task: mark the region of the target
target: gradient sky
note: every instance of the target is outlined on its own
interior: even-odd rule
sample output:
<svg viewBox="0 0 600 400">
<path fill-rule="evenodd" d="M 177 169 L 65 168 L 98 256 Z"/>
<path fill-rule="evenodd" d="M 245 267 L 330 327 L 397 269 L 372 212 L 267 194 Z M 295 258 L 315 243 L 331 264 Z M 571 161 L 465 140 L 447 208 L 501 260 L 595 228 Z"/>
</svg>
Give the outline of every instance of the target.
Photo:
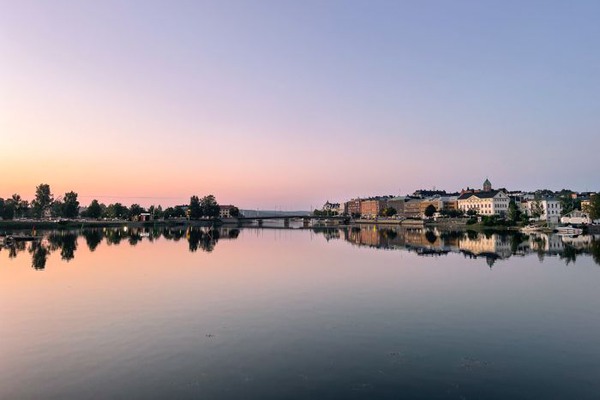
<svg viewBox="0 0 600 400">
<path fill-rule="evenodd" d="M 408 193 L 423 187 L 453 190 L 480 185 L 487 176 L 496 187 L 529 190 L 538 188 L 586 190 L 600 190 L 600 1 L 146 1 L 0 1 L 0 198 L 16 192 L 30 199 L 39 183 L 48 183 L 56 195 L 75 189 L 84 205 L 97 196 L 101 201 L 169 205 L 188 202 L 191 194 L 215 194 L 220 203 L 232 203 L 244 208 L 304 209 L 357 196 Z"/>
</svg>

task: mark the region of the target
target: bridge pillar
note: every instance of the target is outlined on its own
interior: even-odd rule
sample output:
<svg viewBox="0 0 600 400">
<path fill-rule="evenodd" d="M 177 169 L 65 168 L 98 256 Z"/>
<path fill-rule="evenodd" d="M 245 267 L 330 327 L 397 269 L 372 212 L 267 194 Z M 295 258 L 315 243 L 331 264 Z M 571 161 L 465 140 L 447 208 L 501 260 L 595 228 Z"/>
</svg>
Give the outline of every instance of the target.
<svg viewBox="0 0 600 400">
<path fill-rule="evenodd" d="M 310 218 L 303 218 L 303 227 L 305 227 L 305 228 L 310 226 Z"/>
<path fill-rule="evenodd" d="M 263 220 L 261 219 L 259 219 L 257 220 L 259 228 L 261 226 L 263 226 Z"/>
<path fill-rule="evenodd" d="M 289 218 L 285 218 L 284 221 L 284 227 L 289 227 L 290 225 L 290 220 Z"/>
</svg>

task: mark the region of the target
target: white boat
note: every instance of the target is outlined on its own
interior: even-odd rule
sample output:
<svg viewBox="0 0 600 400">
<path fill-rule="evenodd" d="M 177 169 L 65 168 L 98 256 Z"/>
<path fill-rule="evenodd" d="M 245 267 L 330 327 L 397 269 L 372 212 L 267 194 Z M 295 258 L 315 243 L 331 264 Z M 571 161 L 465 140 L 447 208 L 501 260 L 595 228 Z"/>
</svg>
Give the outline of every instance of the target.
<svg viewBox="0 0 600 400">
<path fill-rule="evenodd" d="M 567 235 L 579 235 L 583 233 L 583 229 L 577 228 L 570 226 L 563 226 L 561 227 L 557 227 L 556 230 L 558 234 Z"/>
<path fill-rule="evenodd" d="M 526 233 L 540 231 L 540 227 L 533 225 L 528 225 L 520 229 L 520 231 Z"/>
</svg>

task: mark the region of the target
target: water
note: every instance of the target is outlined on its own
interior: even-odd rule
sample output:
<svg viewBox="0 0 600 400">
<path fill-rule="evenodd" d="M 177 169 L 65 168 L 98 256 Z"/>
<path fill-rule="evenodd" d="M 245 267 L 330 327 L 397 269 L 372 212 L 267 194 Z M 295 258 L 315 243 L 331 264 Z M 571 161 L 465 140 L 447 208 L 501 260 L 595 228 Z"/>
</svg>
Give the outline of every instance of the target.
<svg viewBox="0 0 600 400">
<path fill-rule="evenodd" d="M 132 398 L 275 399 L 369 399 L 373 398 L 472 399 L 598 398 L 600 391 L 600 237 L 466 235 L 433 231 L 362 228 L 347 229 L 248 229 L 91 230 L 80 232 L 46 232 L 41 243 L 23 243 L 0 249 L 0 399 Z"/>
</svg>

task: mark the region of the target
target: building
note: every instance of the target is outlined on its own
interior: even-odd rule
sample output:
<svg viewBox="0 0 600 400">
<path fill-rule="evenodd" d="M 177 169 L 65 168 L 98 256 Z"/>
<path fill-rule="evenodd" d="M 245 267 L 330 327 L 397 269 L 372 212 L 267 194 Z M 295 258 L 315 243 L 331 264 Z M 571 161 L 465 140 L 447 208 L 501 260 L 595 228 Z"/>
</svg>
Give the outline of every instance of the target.
<svg viewBox="0 0 600 400">
<path fill-rule="evenodd" d="M 321 211 L 335 214 L 340 215 L 344 213 L 344 209 L 343 205 L 341 208 L 340 203 L 330 203 L 328 200 L 323 206 L 321 210 Z"/>
<path fill-rule="evenodd" d="M 361 201 L 360 206 L 360 213 L 363 218 L 376 218 L 385 207 L 386 209 L 386 201 L 378 198 L 372 199 L 366 199 Z"/>
<path fill-rule="evenodd" d="M 573 210 L 560 218 L 560 222 L 564 224 L 578 224 L 576 225 L 585 224 L 591 224 L 592 221 L 588 213 L 578 210 Z"/>
<path fill-rule="evenodd" d="M 406 198 L 402 196 L 397 196 L 399 197 L 394 197 L 387 199 L 386 204 L 386 208 L 391 208 L 395 209 L 398 216 L 404 216 L 404 207 L 406 200 Z"/>
<path fill-rule="evenodd" d="M 490 180 L 486 179 L 483 184 L 483 190 L 474 190 L 472 189 L 464 190 L 457 199 L 458 209 L 465 213 L 472 211 L 479 215 L 489 216 L 494 215 L 504 215 L 507 213 L 510 200 L 509 196 L 505 190 L 493 190 Z"/>
<path fill-rule="evenodd" d="M 149 213 L 142 213 L 137 216 L 137 221 L 144 222 L 150 221 L 153 219 L 151 214 Z"/>
<path fill-rule="evenodd" d="M 494 215 L 504 215 L 507 213 L 510 200 L 508 196 L 504 191 L 492 190 L 490 191 L 467 192 L 460 195 L 457 200 L 459 209 L 465 213 L 472 211 L 479 215 L 485 215 L 489 216 Z"/>
<path fill-rule="evenodd" d="M 222 218 L 232 218 L 232 217 L 231 213 L 232 209 L 238 210 L 236 209 L 238 208 L 232 205 L 220 205 L 219 208 L 219 217 Z"/>
<path fill-rule="evenodd" d="M 540 199 L 526 201 L 526 207 L 525 209 L 528 216 L 536 218 L 541 221 L 546 221 L 549 223 L 555 224 L 559 222 L 562 211 L 562 207 L 561 203 L 558 199 L 550 198 Z M 538 218 L 536 214 L 540 214 Z"/>
<path fill-rule="evenodd" d="M 344 214 L 351 216 L 355 216 L 361 213 L 361 199 L 353 199 L 343 204 L 345 205 L 344 206 Z"/>
<path fill-rule="evenodd" d="M 403 216 L 407 218 L 421 218 L 422 214 L 420 209 L 421 199 L 410 199 L 404 203 L 404 214 Z"/>
</svg>

